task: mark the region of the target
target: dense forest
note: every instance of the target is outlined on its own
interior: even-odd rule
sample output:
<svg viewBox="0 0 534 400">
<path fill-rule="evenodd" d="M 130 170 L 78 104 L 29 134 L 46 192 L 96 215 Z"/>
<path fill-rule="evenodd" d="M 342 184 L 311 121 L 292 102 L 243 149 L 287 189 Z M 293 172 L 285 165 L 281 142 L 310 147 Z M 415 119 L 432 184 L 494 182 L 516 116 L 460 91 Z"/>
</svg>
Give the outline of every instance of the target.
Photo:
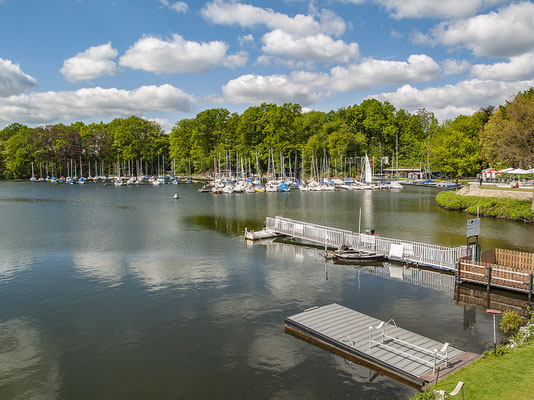
<svg viewBox="0 0 534 400">
<path fill-rule="evenodd" d="M 115 119 L 108 123 L 85 124 L 81 122 L 34 127 L 13 123 L 0 131 L 0 178 L 26 178 L 31 176 L 32 164 L 37 168 L 47 165 L 49 174 L 66 175 L 69 163 L 82 164 L 85 172 L 90 164 L 104 169 L 104 173 L 113 172 L 116 165 L 142 165 L 144 173 L 156 174 L 158 164 L 177 173 L 200 173 L 213 168 L 214 157 L 225 157 L 230 153 L 235 164 L 237 156 L 266 172 L 270 153 L 291 159 L 304 157 L 305 167 L 309 171 L 313 159 L 321 158 L 323 163 L 330 166 L 332 173 L 343 165 L 358 165 L 358 160 L 366 154 L 385 167 L 414 168 L 441 172 L 451 177 L 475 175 L 483 166 L 534 168 L 534 88 L 518 94 L 504 105 L 498 107 L 488 106 L 469 116 L 461 116 L 439 123 L 433 114 L 423 109 L 413 114 L 385 102 L 366 100 L 359 104 L 324 113 L 319 111 L 304 112 L 298 104 L 264 104 L 247 108 L 241 115 L 222 108 L 208 109 L 197 114 L 195 118 L 179 120 L 169 134 L 165 134 L 158 124 L 136 116 Z"/>
</svg>

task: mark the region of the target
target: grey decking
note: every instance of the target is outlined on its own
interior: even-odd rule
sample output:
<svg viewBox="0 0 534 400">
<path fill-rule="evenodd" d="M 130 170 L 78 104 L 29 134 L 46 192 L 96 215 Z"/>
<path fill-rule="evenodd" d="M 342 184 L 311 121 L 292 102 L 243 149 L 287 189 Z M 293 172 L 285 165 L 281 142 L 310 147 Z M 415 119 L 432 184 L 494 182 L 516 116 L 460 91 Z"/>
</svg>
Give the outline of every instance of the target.
<svg viewBox="0 0 534 400">
<path fill-rule="evenodd" d="M 341 355 L 348 354 L 388 372 L 391 377 L 397 376 L 418 385 L 423 386 L 432 374 L 432 367 L 424 363 L 396 353 L 382 346 L 373 344 L 369 348 L 369 326 L 377 326 L 382 321 L 334 303 L 330 305 L 312 309 L 287 318 L 285 322 L 287 330 L 313 342 L 318 342 L 326 343 L 328 348 Z M 444 344 L 401 328 L 396 328 L 391 325 L 387 325 L 386 334 L 431 351 L 435 349 L 440 349 Z M 432 363 L 434 357 L 414 348 L 397 343 L 385 343 L 397 349 Z M 448 357 L 451 363 L 456 358 L 461 358 L 465 352 L 449 346 Z M 377 330 L 374 335 L 378 336 Z"/>
</svg>

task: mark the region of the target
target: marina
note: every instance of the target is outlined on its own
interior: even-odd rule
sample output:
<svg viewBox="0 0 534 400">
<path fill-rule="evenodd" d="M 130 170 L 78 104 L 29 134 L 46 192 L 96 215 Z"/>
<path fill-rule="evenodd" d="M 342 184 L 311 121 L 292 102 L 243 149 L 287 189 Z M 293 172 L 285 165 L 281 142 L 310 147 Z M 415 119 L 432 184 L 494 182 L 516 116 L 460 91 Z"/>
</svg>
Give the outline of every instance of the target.
<svg viewBox="0 0 534 400">
<path fill-rule="evenodd" d="M 380 262 L 370 265 L 334 264 L 324 259 L 324 242 L 309 247 L 283 237 L 243 242 L 245 228 L 260 232 L 266 215 L 278 215 L 284 210 L 285 218 L 321 226 L 337 226 L 348 232 L 358 232 L 358 208 L 362 206 L 362 226 L 372 226 L 381 237 L 402 238 L 404 242 L 431 243 L 450 248 L 465 245 L 465 214 L 445 213 L 434 204 L 435 189 L 407 187 L 401 191 L 347 191 L 229 196 L 208 196 L 197 192 L 201 184 L 179 186 L 179 200 L 172 200 L 177 188 L 169 183 L 155 188 L 150 185 L 105 186 L 100 184 L 70 185 L 0 181 L 0 277 L 2 309 L 0 316 L 0 348 L 5 349 L 0 395 L 8 391 L 23 396 L 30 389 L 43 393 L 42 398 L 106 398 L 111 393 L 122 398 L 147 398 L 156 393 L 162 397 L 215 398 L 223 392 L 230 398 L 287 399 L 365 397 L 407 399 L 417 390 L 366 367 L 283 333 L 284 319 L 312 306 L 338 303 L 384 322 L 393 318 L 399 327 L 469 353 L 480 354 L 493 339 L 493 321 L 486 311 L 486 286 L 462 283 L 457 290 L 454 274 L 418 268 L 416 263 Z M 529 237 L 534 227 L 485 218 L 482 222 L 481 246 L 534 251 Z M 497 298 L 492 287 L 489 303 L 494 309 L 509 303 L 524 316 L 528 305 L 528 294 L 499 292 Z"/>
</svg>

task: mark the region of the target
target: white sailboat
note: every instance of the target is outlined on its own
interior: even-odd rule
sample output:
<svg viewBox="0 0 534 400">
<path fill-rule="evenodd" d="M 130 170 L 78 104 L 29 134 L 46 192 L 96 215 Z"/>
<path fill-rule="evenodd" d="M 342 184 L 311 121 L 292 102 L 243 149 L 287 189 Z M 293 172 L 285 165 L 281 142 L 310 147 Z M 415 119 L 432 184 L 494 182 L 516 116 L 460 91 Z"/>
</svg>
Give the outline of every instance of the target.
<svg viewBox="0 0 534 400">
<path fill-rule="evenodd" d="M 366 153 L 365 159 L 365 163 L 364 182 L 367 184 L 371 184 L 372 182 L 372 172 L 369 159 Z"/>
</svg>

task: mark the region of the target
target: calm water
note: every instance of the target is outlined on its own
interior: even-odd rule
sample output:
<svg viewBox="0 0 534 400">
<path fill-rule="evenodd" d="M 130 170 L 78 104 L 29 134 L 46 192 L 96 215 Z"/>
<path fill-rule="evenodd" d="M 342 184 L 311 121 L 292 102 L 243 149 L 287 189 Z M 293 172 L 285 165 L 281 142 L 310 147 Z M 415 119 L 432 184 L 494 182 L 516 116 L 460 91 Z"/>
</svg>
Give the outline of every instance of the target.
<svg viewBox="0 0 534 400">
<path fill-rule="evenodd" d="M 252 195 L 214 196 L 196 192 L 197 185 L 118 187 L 87 184 L 80 186 L 0 182 L 0 399 L 233 398 L 282 399 L 409 398 L 415 391 L 365 368 L 284 333 L 283 319 L 312 306 L 335 302 L 385 320 L 393 317 L 398 325 L 468 351 L 481 352 L 492 339 L 492 320 L 481 310 L 454 302 L 454 287 L 436 289 L 424 284 L 415 284 L 357 268 L 326 265 L 316 249 L 268 241 L 247 246 L 241 238 L 245 227 L 260 229 L 265 216 L 280 215 L 357 231 L 359 211 L 362 207 L 362 227 L 370 226 L 382 235 L 445 245 L 457 245 L 465 243 L 466 215 L 446 212 L 435 207 L 433 189 L 411 189 L 400 192 L 269 193 Z M 482 246 L 534 251 L 534 227 L 509 222 L 482 219 Z M 180 201 L 171 199 L 175 192 L 180 193 Z"/>
</svg>

